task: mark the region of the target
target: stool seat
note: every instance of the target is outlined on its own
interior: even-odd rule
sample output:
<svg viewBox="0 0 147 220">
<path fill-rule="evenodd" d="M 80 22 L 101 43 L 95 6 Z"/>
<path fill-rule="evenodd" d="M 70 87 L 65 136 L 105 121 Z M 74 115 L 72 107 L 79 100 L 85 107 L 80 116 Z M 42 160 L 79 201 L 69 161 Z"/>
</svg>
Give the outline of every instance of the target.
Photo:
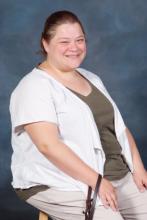
<svg viewBox="0 0 147 220">
<path fill-rule="evenodd" d="M 39 213 L 39 220 L 48 220 L 48 215 L 45 213 L 41 211 Z"/>
</svg>

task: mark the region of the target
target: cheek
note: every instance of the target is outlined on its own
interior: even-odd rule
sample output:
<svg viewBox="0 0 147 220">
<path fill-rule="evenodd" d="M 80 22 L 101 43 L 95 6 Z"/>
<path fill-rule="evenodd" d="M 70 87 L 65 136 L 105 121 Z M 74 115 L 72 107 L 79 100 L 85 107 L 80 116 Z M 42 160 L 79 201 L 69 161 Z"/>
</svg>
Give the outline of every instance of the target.
<svg viewBox="0 0 147 220">
<path fill-rule="evenodd" d="M 67 47 L 63 46 L 61 46 L 57 48 L 59 49 L 55 50 L 60 54 L 62 55 L 63 54 L 68 50 Z"/>
<path fill-rule="evenodd" d="M 87 50 L 86 46 L 83 45 L 81 48 L 81 49 L 83 52 L 84 58 L 86 55 Z"/>
<path fill-rule="evenodd" d="M 80 45 L 80 49 L 84 51 L 86 54 L 86 45 L 84 44 L 82 45 Z"/>
</svg>

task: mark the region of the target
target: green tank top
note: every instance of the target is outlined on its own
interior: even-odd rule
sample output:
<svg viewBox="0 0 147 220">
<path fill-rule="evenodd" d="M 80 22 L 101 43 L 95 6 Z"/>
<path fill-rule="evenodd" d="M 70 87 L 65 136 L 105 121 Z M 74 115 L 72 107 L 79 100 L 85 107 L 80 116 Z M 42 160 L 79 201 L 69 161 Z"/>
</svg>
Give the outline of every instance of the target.
<svg viewBox="0 0 147 220">
<path fill-rule="evenodd" d="M 70 89 L 69 90 L 73 92 L 75 94 L 87 104 L 90 108 L 92 112 L 99 132 L 100 136 L 101 143 L 106 157 L 106 159 L 104 167 L 104 177 L 108 179 L 109 180 L 118 180 L 122 178 L 128 173 L 129 169 L 129 168 L 124 157 L 121 153 L 122 148 L 121 147 L 116 137 L 114 125 L 114 112 L 113 107 L 109 100 L 89 81 L 88 81 L 91 86 L 92 90 L 92 92 L 87 96 L 82 95 Z"/>
</svg>

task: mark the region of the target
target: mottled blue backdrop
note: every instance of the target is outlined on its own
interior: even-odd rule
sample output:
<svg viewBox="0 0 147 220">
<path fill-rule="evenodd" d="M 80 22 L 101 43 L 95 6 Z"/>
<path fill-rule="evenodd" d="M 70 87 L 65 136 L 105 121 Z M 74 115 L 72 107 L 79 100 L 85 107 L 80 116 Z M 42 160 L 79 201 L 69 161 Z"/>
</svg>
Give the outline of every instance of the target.
<svg viewBox="0 0 147 220">
<path fill-rule="evenodd" d="M 45 18 L 53 11 L 67 9 L 76 13 L 84 24 L 88 40 L 88 54 L 83 66 L 101 76 L 104 83 L 120 109 L 127 125 L 134 134 L 137 143 L 145 165 L 147 168 L 147 122 L 146 118 L 147 100 L 147 0 L 85 0 L 30 0 L 1 0 L 0 3 L 0 125 L 0 214 L 0 218 L 4 220 L 16 220 L 37 219 L 38 211 L 20 201 L 12 190 L 11 185 L 11 180 L 10 163 L 12 151 L 10 141 L 10 133 L 11 127 L 9 113 L 9 100 L 10 94 L 20 79 L 38 63 L 42 60 L 41 56 L 37 53 L 39 50 L 39 40 Z"/>
</svg>

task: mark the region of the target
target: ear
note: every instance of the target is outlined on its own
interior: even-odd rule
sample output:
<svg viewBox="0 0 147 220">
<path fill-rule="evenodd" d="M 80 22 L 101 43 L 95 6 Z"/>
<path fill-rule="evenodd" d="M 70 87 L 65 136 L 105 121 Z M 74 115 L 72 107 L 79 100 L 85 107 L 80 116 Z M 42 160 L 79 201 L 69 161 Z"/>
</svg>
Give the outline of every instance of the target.
<svg viewBox="0 0 147 220">
<path fill-rule="evenodd" d="M 49 43 L 46 41 L 48 40 L 42 39 L 42 44 L 47 54 L 49 51 Z"/>
</svg>

